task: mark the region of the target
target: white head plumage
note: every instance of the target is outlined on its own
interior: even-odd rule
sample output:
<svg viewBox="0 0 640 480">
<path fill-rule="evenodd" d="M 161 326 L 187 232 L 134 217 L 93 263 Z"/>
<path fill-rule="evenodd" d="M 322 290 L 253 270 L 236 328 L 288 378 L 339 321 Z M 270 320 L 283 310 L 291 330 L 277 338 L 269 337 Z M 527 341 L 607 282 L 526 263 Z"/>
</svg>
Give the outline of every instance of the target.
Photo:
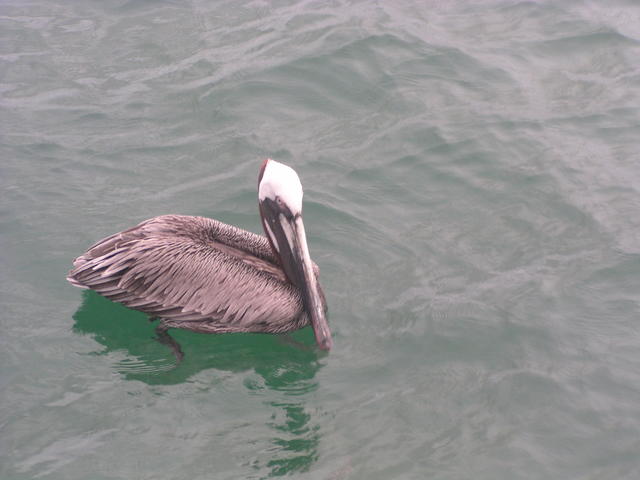
<svg viewBox="0 0 640 480">
<path fill-rule="evenodd" d="M 262 201 L 267 197 L 274 201 L 278 198 L 287 206 L 293 215 L 301 214 L 303 193 L 301 182 L 295 170 L 288 166 L 271 159 L 267 159 L 259 186 L 258 192 L 259 200 Z"/>
</svg>

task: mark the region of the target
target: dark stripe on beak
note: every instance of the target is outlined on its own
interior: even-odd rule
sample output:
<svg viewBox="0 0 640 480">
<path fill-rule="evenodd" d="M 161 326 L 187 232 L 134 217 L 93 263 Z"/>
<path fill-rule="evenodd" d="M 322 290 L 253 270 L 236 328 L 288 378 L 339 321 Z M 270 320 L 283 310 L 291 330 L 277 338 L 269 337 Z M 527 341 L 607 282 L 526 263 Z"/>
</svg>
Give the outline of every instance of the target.
<svg viewBox="0 0 640 480">
<path fill-rule="evenodd" d="M 301 214 L 293 215 L 285 204 L 266 198 L 259 204 L 265 231 L 274 250 L 280 258 L 283 269 L 289 281 L 300 289 L 305 309 L 310 318 L 317 344 L 321 349 L 328 350 L 332 347 L 332 339 L 319 292 L 318 282 L 313 270 L 306 240 L 306 235 Z"/>
</svg>

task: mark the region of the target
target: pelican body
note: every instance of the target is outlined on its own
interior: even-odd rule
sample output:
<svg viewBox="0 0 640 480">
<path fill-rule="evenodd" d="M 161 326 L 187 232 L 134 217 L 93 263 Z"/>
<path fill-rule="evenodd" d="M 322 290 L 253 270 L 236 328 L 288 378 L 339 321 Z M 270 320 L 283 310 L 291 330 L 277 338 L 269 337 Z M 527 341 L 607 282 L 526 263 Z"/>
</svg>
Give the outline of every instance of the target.
<svg viewBox="0 0 640 480">
<path fill-rule="evenodd" d="M 236 332 L 283 333 L 297 330 L 310 324 L 313 328 L 317 345 L 326 351 L 332 347 L 332 340 L 326 317 L 326 301 L 318 279 L 319 269 L 310 259 L 302 217 L 302 188 L 296 171 L 285 165 L 267 158 L 261 166 L 258 183 L 259 210 L 266 237 L 209 218 L 177 215 L 158 216 L 99 241 L 76 259 L 67 279 L 75 286 L 93 290 L 107 298 L 160 319 L 159 333 L 171 328 L 181 328 L 203 333 L 232 333 Z"/>
</svg>

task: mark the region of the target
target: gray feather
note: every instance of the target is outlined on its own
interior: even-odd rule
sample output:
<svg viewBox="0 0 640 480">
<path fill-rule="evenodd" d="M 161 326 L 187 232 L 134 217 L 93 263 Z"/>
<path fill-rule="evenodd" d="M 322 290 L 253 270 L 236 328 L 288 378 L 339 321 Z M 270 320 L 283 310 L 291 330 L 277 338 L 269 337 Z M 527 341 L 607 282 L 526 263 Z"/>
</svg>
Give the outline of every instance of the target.
<svg viewBox="0 0 640 480">
<path fill-rule="evenodd" d="M 208 218 L 176 215 L 164 215 L 147 220 L 134 227 L 110 236 L 96 243 L 74 261 L 74 266 L 67 278 L 75 286 L 92 289 L 104 296 L 127 306 L 164 319 L 167 326 L 214 333 L 241 332 L 264 332 L 275 333 L 295 330 L 309 323 L 299 290 L 288 282 L 265 237 Z"/>
</svg>

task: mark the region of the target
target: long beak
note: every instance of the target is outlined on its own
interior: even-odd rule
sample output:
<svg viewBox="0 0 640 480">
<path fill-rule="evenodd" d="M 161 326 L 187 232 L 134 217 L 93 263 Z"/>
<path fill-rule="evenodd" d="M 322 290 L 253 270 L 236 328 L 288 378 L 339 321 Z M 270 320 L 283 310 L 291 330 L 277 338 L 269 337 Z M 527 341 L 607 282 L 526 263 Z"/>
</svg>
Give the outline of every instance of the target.
<svg viewBox="0 0 640 480">
<path fill-rule="evenodd" d="M 333 344 L 330 330 L 326 318 L 322 301 L 319 292 L 318 282 L 313 270 L 306 239 L 306 235 L 301 215 L 287 216 L 279 211 L 276 215 L 263 215 L 267 231 L 280 257 L 284 271 L 290 281 L 300 289 L 303 299 L 304 306 L 310 318 L 317 345 L 324 350 L 330 350 Z"/>
<path fill-rule="evenodd" d="M 316 340 L 319 347 L 328 351 L 332 345 L 332 339 L 318 290 L 318 282 L 313 270 L 306 239 L 306 235 L 302 218 L 299 214 L 291 221 L 281 214 L 280 220 L 294 259 L 293 266 L 298 282 L 298 286 L 301 290 L 305 307 L 310 317 Z"/>
</svg>

